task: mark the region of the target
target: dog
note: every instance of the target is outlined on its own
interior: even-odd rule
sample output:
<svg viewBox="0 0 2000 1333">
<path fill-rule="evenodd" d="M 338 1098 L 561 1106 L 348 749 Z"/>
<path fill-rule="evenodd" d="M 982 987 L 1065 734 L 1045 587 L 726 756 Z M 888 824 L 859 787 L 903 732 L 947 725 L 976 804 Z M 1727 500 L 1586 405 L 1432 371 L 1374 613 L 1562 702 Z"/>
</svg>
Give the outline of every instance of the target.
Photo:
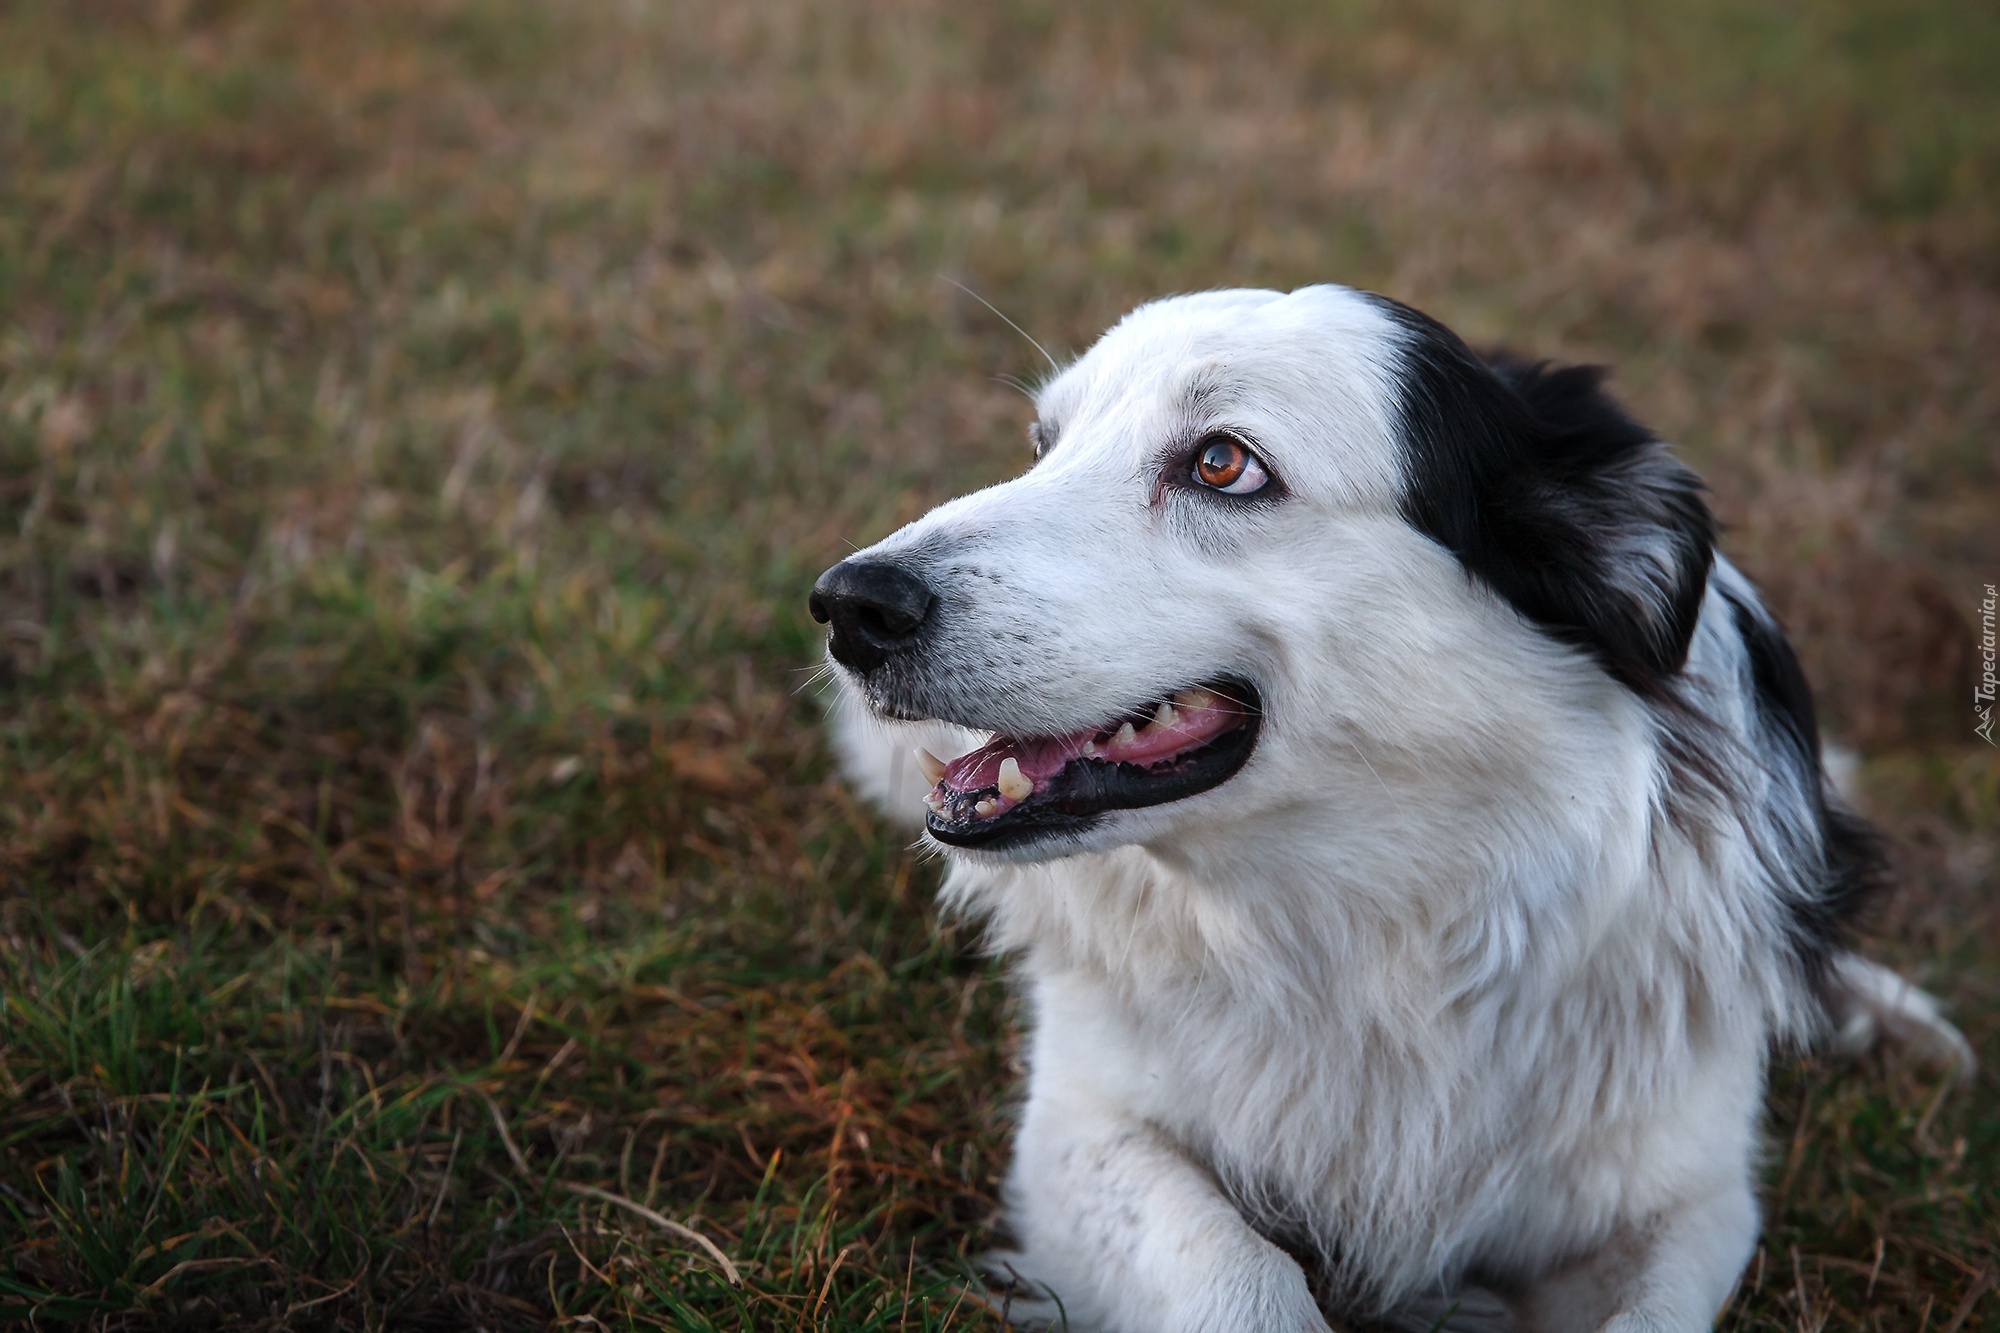
<svg viewBox="0 0 2000 1333">
<path fill-rule="evenodd" d="M 1017 478 L 950 502 L 825 572 L 810 597 L 835 669 L 837 745 L 853 781 L 947 856 L 942 898 L 1015 959 L 1027 1017 L 1027 1084 L 1003 1200 L 1015 1248 L 991 1259 L 1018 1317 L 1106 1333 L 1376 1328 L 1655 1332 L 1708 1330 L 1754 1250 L 1760 1222 L 1753 1186 L 1768 1052 L 1831 1034 L 1858 1047 L 1891 1030 L 1969 1070 L 1970 1050 L 1928 997 L 1850 950 L 1848 928 L 1882 872 L 1870 835 L 1825 778 L 1812 700 L 1792 649 L 1751 583 L 1721 555 L 1700 480 L 1606 393 L 1601 370 L 1478 356 L 1441 324 L 1395 301 L 1339 286 L 1188 294 L 1139 307 L 1037 391 L 1033 465 Z"/>
</svg>

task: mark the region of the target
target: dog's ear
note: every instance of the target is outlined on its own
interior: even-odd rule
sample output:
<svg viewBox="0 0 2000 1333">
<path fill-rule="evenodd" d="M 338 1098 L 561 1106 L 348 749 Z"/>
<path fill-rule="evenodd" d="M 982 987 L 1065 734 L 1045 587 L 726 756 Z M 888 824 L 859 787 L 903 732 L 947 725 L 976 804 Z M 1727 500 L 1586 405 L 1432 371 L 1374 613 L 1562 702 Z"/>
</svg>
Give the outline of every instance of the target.
<svg viewBox="0 0 2000 1333">
<path fill-rule="evenodd" d="M 1685 663 L 1713 561 L 1714 523 L 1698 478 L 1604 392 L 1601 367 L 1552 367 L 1502 356 L 1482 362 L 1449 330 L 1408 307 L 1385 303 L 1406 335 L 1401 429 L 1406 456 L 1405 516 L 1523 614 L 1555 636 L 1593 651 L 1615 678 L 1644 695 L 1659 695 Z"/>
</svg>

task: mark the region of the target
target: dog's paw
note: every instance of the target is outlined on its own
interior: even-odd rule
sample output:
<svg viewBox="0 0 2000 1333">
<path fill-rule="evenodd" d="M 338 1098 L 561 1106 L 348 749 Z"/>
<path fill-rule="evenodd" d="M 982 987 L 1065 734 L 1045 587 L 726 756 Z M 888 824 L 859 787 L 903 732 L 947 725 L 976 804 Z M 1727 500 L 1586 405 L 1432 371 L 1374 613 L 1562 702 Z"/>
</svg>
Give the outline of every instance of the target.
<svg viewBox="0 0 2000 1333">
<path fill-rule="evenodd" d="M 1278 1333 L 1332 1333 L 1298 1266 L 1273 1248 L 1269 1263 L 1251 1262 L 1216 1273 L 1173 1292 L 1125 1293 L 1129 1299 L 1099 1292 L 1103 1308 L 1065 1303 L 1058 1293 L 1030 1274 L 1042 1271 L 1028 1258 L 1016 1252 L 994 1252 L 981 1257 L 977 1264 L 988 1283 L 981 1299 L 1014 1327 L 1064 1333 Z"/>
<path fill-rule="evenodd" d="M 1645 1311 L 1628 1311 L 1616 1315 L 1603 1325 L 1599 1333 L 1705 1333 L 1712 1325 L 1705 1321 L 1698 1324 L 1671 1322 L 1665 1317 Z"/>
<path fill-rule="evenodd" d="M 980 1299 L 1003 1316 L 1003 1324 L 1023 1330 L 1051 1330 L 1055 1333 L 1091 1333 L 1085 1325 L 1074 1321 L 1049 1287 L 1026 1275 L 1031 1269 L 1025 1256 L 1015 1251 L 993 1251 L 979 1256 L 975 1262 L 985 1284 Z"/>
<path fill-rule="evenodd" d="M 1471 1287 L 1452 1293 L 1419 1297 L 1400 1306 L 1387 1317 L 1383 1325 L 1396 1333 L 1517 1333 L 1520 1327 L 1510 1306 L 1499 1296 L 1482 1288 Z"/>
<path fill-rule="evenodd" d="M 1257 1254 L 1179 1302 L 1172 1328 L 1183 1333 L 1233 1333 L 1237 1330 L 1269 1330 L 1273 1333 L 1332 1333 L 1300 1266 L 1291 1258 L 1265 1242 Z"/>
</svg>

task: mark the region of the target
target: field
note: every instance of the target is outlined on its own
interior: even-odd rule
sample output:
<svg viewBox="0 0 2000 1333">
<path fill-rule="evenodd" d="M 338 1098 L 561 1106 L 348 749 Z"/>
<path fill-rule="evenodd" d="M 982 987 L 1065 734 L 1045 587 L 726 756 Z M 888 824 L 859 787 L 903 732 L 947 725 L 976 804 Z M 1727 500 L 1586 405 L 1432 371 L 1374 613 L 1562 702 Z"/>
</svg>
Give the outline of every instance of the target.
<svg viewBox="0 0 2000 1333">
<path fill-rule="evenodd" d="M 0 1320 L 113 1329 L 999 1329 L 1005 1317 L 960 1284 L 989 1227 L 1017 1064 L 1004 968 L 929 906 L 937 872 L 834 779 L 807 676 L 820 648 L 803 599 L 819 569 L 946 496 L 1018 470 L 1038 354 L 954 281 L 1063 352 L 1145 297 L 1206 286 L 1347 281 L 1420 305 L 1479 341 L 1617 366 L 1620 393 L 1709 476 L 1734 556 L 1765 584 L 1798 640 L 1834 736 L 1858 752 L 1864 805 L 1895 838 L 1898 889 L 1873 918 L 1869 948 L 1945 996 L 1987 1063 L 1970 1090 L 1900 1060 L 1780 1056 L 1770 1103 L 1769 1230 L 1724 1330 L 2000 1331 L 2000 754 L 1973 735 L 1978 602 L 2000 568 L 2000 8 L 1941 0 L 1775 0 L 1247 3 L 587 0 L 16 0 L 0 13 Z"/>
</svg>

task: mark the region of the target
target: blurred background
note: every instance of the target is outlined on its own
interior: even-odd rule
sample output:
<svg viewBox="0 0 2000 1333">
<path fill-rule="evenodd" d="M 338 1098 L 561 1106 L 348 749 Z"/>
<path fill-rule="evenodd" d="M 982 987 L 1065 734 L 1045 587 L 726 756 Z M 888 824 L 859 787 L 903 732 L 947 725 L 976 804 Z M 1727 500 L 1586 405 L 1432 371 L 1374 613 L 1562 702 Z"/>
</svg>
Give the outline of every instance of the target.
<svg viewBox="0 0 2000 1333">
<path fill-rule="evenodd" d="M 1871 814 L 1894 834 L 1899 881 L 1868 947 L 1947 997 L 1991 1069 L 2000 1067 L 2000 762 L 1973 733 L 1978 604 L 2000 561 L 2000 8 L 1936 0 L 1123 3 L 587 0 L 13 0 L 0 15 L 0 1316 L 123 1328 L 997 1328 L 1006 1316 L 958 1283 L 988 1231 L 1017 1063 L 1002 971 L 928 905 L 937 873 L 833 781 L 806 672 L 821 652 L 803 600 L 818 570 L 946 497 L 1021 469 L 1037 353 L 943 276 L 972 288 L 1061 355 L 1147 297 L 1221 285 L 1359 284 L 1424 308 L 1475 341 L 1617 367 L 1617 391 L 1710 478 L 1730 553 L 1763 583 L 1793 633 Z M 1766 1240 L 1724 1329 L 2000 1330 L 2000 1121 L 1991 1071 L 1967 1093 L 1892 1059 L 1847 1064 L 1783 1055 L 1772 1096 Z"/>
</svg>

